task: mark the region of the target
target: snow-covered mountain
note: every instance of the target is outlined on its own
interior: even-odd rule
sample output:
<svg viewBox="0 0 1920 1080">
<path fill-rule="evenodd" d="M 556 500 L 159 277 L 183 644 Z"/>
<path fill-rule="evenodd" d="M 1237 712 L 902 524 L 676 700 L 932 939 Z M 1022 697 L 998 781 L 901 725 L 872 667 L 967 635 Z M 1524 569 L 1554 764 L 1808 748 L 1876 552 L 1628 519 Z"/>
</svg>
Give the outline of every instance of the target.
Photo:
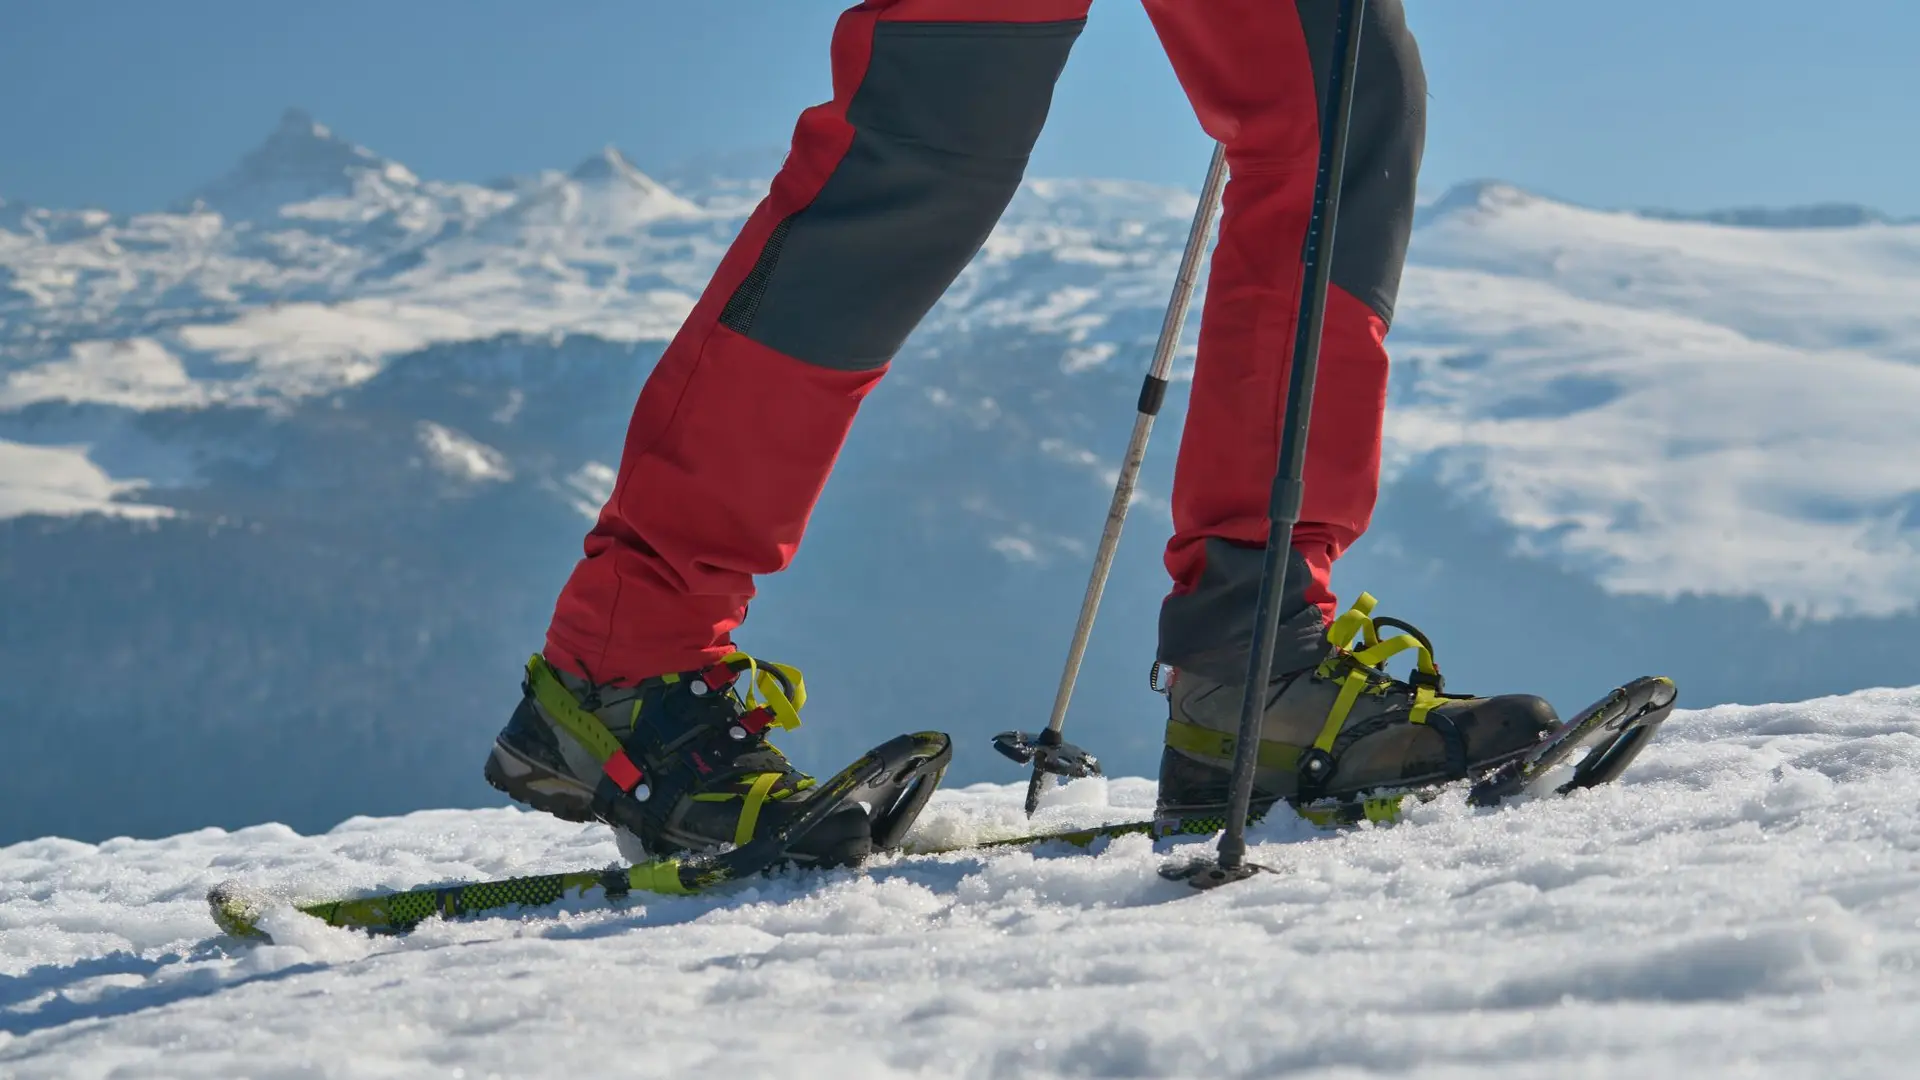
<svg viewBox="0 0 1920 1080">
<path fill-rule="evenodd" d="M 292 112 L 256 152 L 168 212 L 125 215 L 0 204 L 0 724 L 30 769 L 0 794 L 0 842 L 52 831 L 85 838 L 277 819 L 310 829 L 359 813 L 489 803 L 477 766 L 610 477 L 631 399 L 766 179 L 683 167 L 666 186 L 610 149 L 570 170 L 479 185 L 426 180 Z M 1539 689 L 1570 709 L 1628 675 L 1658 669 L 1679 676 L 1688 703 L 1791 698 L 1873 684 L 1907 684 L 1920 629 L 1912 473 L 1920 384 L 1920 225 L 1783 215 L 1777 228 L 1583 209 L 1492 183 L 1449 191 L 1422 210 L 1395 335 L 1389 483 L 1374 529 L 1339 574 L 1430 631 L 1457 686 Z M 795 755 L 826 770 L 893 730 L 937 722 L 963 738 L 959 779 L 1000 776 L 983 736 L 1042 718 L 1193 204 L 1192 193 L 1114 181 L 1034 180 L 871 400 L 793 571 L 769 582 L 743 641 L 757 652 L 804 665 L 817 689 Z M 1176 421 L 1163 424 L 1076 703 L 1074 728 L 1123 772 L 1151 771 L 1159 720 L 1145 688 Z"/>
<path fill-rule="evenodd" d="M 1455 791 L 1393 826 L 1325 836 L 1292 821 L 1256 827 L 1250 857 L 1275 871 L 1204 895 L 1154 875 L 1163 854 L 1135 835 L 1091 855 L 1063 847 L 879 860 L 869 871 L 776 875 L 716 895 L 539 909 L 423 926 L 405 938 L 366 938 L 278 908 L 266 917 L 276 944 L 252 947 L 219 935 L 201 900 L 208 885 L 235 877 L 285 900 L 314 900 L 432 882 L 597 867 L 619 859 L 607 831 L 508 809 L 424 812 L 393 819 L 358 818 L 316 837 L 273 825 L 95 845 L 51 838 L 0 848 L 0 1074 L 25 1080 L 155 1076 L 490 1076 L 1097 1077 L 1744 1078 L 1884 1080 L 1910 1076 L 1920 1030 L 1920 823 L 1912 812 L 1912 777 L 1920 765 L 1920 692 L 1905 689 L 1787 705 L 1680 713 L 1616 787 L 1477 812 Z M 1024 827 L 1020 788 L 985 785 L 937 794 L 914 835 L 931 841 L 1011 835 Z M 1049 825 L 1135 819 L 1153 801 L 1150 781 L 1081 781 L 1040 812 Z"/>
</svg>

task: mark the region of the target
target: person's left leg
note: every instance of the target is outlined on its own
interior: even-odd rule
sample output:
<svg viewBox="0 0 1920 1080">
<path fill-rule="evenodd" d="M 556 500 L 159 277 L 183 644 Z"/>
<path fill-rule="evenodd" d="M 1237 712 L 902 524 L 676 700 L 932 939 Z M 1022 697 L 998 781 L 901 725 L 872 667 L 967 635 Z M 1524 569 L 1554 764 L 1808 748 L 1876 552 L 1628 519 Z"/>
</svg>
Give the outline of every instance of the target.
<svg viewBox="0 0 1920 1080">
<path fill-rule="evenodd" d="M 1224 679 L 1242 673 L 1267 526 L 1267 501 L 1277 463 L 1321 140 L 1321 99 L 1332 64 L 1335 0 L 1144 1 L 1204 128 L 1225 146 L 1230 171 L 1202 315 L 1199 349 L 1172 497 L 1175 530 L 1165 557 L 1174 586 L 1163 607 L 1159 660 Z M 1295 535 L 1288 614 L 1298 616 L 1284 641 L 1279 670 L 1290 669 L 1290 652 L 1310 653 L 1335 605 L 1328 579 L 1332 563 L 1367 528 L 1377 493 L 1388 371 L 1385 343 L 1412 225 L 1416 177 L 1424 140 L 1425 83 L 1420 59 L 1396 0 L 1368 4 L 1320 358 L 1307 450 L 1305 500 Z"/>
<path fill-rule="evenodd" d="M 1269 524 L 1268 501 L 1277 465 L 1303 279 L 1302 249 L 1311 217 L 1338 0 L 1144 0 L 1204 127 L 1225 145 L 1231 171 L 1202 319 L 1199 352 L 1173 491 L 1174 534 L 1166 553 L 1175 586 L 1161 608 L 1159 659 L 1174 669 L 1159 804 L 1168 813 L 1216 813 L 1224 806 Z M 1331 564 L 1366 530 L 1377 495 L 1388 367 L 1384 344 L 1412 226 L 1416 177 L 1424 135 L 1425 81 L 1399 0 L 1370 0 L 1364 20 L 1346 171 L 1341 196 L 1305 464 L 1305 499 L 1293 541 L 1272 685 L 1267 688 L 1256 790 L 1266 796 L 1343 795 L 1464 774 L 1527 749 L 1555 717 L 1543 700 L 1520 695 L 1474 698 L 1441 695 L 1429 650 L 1413 683 L 1374 677 L 1391 645 L 1346 653 L 1329 640 Z M 1343 647 L 1374 628 L 1363 612 L 1338 621 Z"/>
</svg>

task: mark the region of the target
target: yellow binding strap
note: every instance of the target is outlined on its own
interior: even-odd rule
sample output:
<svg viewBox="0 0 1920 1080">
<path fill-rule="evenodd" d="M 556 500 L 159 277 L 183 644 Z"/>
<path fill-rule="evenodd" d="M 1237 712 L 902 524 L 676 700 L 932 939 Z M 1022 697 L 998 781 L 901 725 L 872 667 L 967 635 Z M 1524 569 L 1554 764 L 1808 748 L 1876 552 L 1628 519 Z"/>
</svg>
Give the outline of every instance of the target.
<svg viewBox="0 0 1920 1080">
<path fill-rule="evenodd" d="M 772 788 L 782 777 L 781 773 L 765 772 L 757 775 L 746 793 L 736 827 L 734 840 L 735 846 L 743 846 L 753 839 L 757 820 Z"/>
<path fill-rule="evenodd" d="M 1382 668 L 1388 659 L 1408 649 L 1416 649 L 1416 670 L 1428 676 L 1438 676 L 1438 669 L 1430 650 L 1412 635 L 1403 633 L 1380 641 L 1355 653 L 1354 658 L 1360 663 L 1376 668 Z M 1424 723 L 1428 712 L 1439 703 L 1433 686 L 1415 683 L 1415 701 L 1409 718 L 1412 723 Z"/>
<path fill-rule="evenodd" d="M 1321 666 L 1321 677 L 1332 677 L 1344 654 L 1355 663 L 1341 680 L 1341 689 L 1314 744 L 1315 748 L 1330 753 L 1359 696 L 1368 689 L 1373 676 L 1361 666 L 1378 670 L 1392 657 L 1409 649 L 1416 650 L 1416 670 L 1425 675 L 1438 677 L 1439 671 L 1430 649 L 1412 634 L 1401 634 L 1382 640 L 1370 614 L 1378 601 L 1370 594 L 1362 593 L 1351 608 L 1336 619 L 1326 637 L 1340 651 Z M 1409 713 L 1409 722 L 1425 724 L 1428 713 L 1440 702 L 1433 686 L 1417 683 L 1414 687 L 1414 703 Z"/>
<path fill-rule="evenodd" d="M 804 706 L 806 699 L 804 679 L 798 668 L 788 665 L 761 661 L 743 652 L 735 651 L 727 655 L 722 662 L 739 671 L 743 662 L 750 677 L 745 706 L 750 711 L 764 703 L 774 717 L 773 725 L 786 730 L 794 730 L 800 726 L 799 710 Z"/>
<path fill-rule="evenodd" d="M 670 895 L 691 895 L 692 891 L 681 882 L 679 861 L 672 859 L 660 859 L 637 864 L 628 869 L 627 876 L 630 887 L 635 890 Z"/>
<path fill-rule="evenodd" d="M 595 715 L 582 708 L 541 655 L 535 653 L 527 663 L 528 685 L 541 707 L 600 762 L 604 763 L 622 748 L 620 741 Z"/>
<path fill-rule="evenodd" d="M 1165 744 L 1174 749 L 1198 756 L 1227 761 L 1233 758 L 1238 740 L 1235 736 L 1169 718 L 1165 736 Z M 1301 747 L 1275 741 L 1261 740 L 1257 761 L 1261 769 L 1289 771 L 1297 769 Z"/>
<path fill-rule="evenodd" d="M 1344 649 L 1350 647 L 1356 638 L 1365 638 L 1370 642 L 1378 640 L 1371 618 L 1371 613 L 1378 602 L 1371 594 L 1363 592 L 1348 611 L 1339 616 L 1328 630 L 1327 639 L 1337 647 Z"/>
</svg>

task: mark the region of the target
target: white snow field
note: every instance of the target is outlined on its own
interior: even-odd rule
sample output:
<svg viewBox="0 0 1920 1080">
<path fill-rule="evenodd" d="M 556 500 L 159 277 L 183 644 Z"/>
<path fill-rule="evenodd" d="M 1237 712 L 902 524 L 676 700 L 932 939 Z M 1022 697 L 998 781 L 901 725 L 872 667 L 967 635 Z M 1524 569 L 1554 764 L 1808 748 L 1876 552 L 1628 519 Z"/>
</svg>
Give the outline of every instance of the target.
<svg viewBox="0 0 1920 1080">
<path fill-rule="evenodd" d="M 13 1078 L 248 1077 L 1060 1077 L 1895 1077 L 1911 1077 L 1920 1047 L 1920 687 L 1783 705 L 1683 712 L 1617 787 L 1472 811 L 1456 793 L 1419 808 L 1401 825 L 1326 835 L 1294 822 L 1261 831 L 1253 856 L 1276 872 L 1206 895 L 1156 877 L 1163 854 L 1133 837 L 1090 857 L 1067 849 L 885 860 L 870 871 L 781 876 L 711 897 L 662 899 L 428 924 L 409 937 L 378 939 L 330 929 L 283 908 L 268 918 L 280 944 L 255 946 L 219 936 L 202 907 L 206 886 L 236 876 L 294 898 L 598 864 L 616 858 L 608 832 L 510 810 L 444 811 L 353 821 L 311 838 L 276 825 L 91 845 L 50 838 L 0 849 L 0 1075 Z M 1019 827 L 1019 789 L 984 785 L 941 795 L 919 836 L 1006 835 Z M 1148 781 L 1077 784 L 1044 813 L 1050 822 L 1135 818 L 1152 800 Z"/>
</svg>

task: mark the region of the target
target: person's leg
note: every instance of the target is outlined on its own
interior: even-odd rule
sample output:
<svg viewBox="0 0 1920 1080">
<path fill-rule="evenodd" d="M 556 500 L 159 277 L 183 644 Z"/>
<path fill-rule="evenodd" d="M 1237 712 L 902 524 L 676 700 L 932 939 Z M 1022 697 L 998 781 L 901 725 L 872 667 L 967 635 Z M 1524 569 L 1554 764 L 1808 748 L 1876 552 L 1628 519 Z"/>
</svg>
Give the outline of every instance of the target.
<svg viewBox="0 0 1920 1080">
<path fill-rule="evenodd" d="M 1225 682 L 1243 679 L 1297 320 L 1304 248 L 1320 151 L 1321 99 L 1332 68 L 1336 0 L 1143 0 L 1204 128 L 1226 146 L 1231 171 L 1203 313 L 1198 357 L 1172 497 L 1175 530 L 1165 558 L 1175 585 L 1162 610 L 1159 660 Z M 1416 175 L 1424 139 L 1425 76 L 1399 0 L 1371 0 L 1364 23 L 1351 133 L 1305 468 L 1305 494 L 1275 672 L 1294 670 L 1317 653 L 1335 602 L 1327 581 L 1333 561 L 1366 529 L 1376 499 L 1387 380 L 1386 337 L 1412 224 Z"/>
<path fill-rule="evenodd" d="M 860 403 L 903 341 L 983 243 L 1018 185 L 1089 0 L 869 0 L 841 16 L 833 37 L 834 99 L 802 114 L 788 159 L 644 387 L 633 415 L 615 487 L 556 606 L 543 655 L 529 660 L 524 697 L 487 758 L 486 779 L 515 800 L 564 818 L 613 822 L 630 859 L 747 842 L 811 814 L 822 789 L 766 742 L 768 730 L 798 722 L 799 673 L 733 653 L 730 638 L 754 592 L 753 576 L 788 566 Z M 866 804 L 845 802 L 828 810 L 785 855 L 802 862 L 857 863 L 876 840 Z"/>
<path fill-rule="evenodd" d="M 598 682 L 623 682 L 705 667 L 723 657 L 754 593 L 753 577 L 787 567 L 857 409 L 903 341 L 977 251 L 1014 193 L 1050 105 L 1052 89 L 1091 0 L 869 0 L 843 14 L 832 37 L 833 100 L 803 113 L 788 158 L 644 387 L 633 415 L 613 493 L 585 542 L 585 554 L 557 602 L 544 653 L 549 663 Z"/>
<path fill-rule="evenodd" d="M 1216 816 L 1227 803 L 1290 370 L 1320 144 L 1320 108 L 1332 68 L 1337 0 L 1145 0 L 1205 128 L 1226 145 L 1232 171 L 1202 326 L 1200 350 L 1173 498 L 1176 531 L 1166 557 L 1176 585 L 1162 608 L 1160 659 L 1174 666 L 1157 804 L 1161 814 Z M 1374 646 L 1369 602 L 1327 627 L 1335 602 L 1327 579 L 1333 562 L 1367 528 L 1377 493 L 1388 366 L 1384 342 L 1413 221 L 1415 182 L 1424 133 L 1424 77 L 1398 0 L 1369 0 L 1362 36 L 1346 174 L 1335 228 L 1332 272 L 1306 456 L 1304 504 L 1293 546 L 1272 684 L 1266 689 L 1254 777 L 1256 801 L 1344 799 L 1436 784 L 1486 770 L 1529 751 L 1556 720 L 1551 706 L 1535 696 L 1446 697 L 1429 648 L 1411 633 Z M 1380 674 L 1389 655 L 1414 645 L 1417 672 L 1404 681 Z"/>
</svg>

